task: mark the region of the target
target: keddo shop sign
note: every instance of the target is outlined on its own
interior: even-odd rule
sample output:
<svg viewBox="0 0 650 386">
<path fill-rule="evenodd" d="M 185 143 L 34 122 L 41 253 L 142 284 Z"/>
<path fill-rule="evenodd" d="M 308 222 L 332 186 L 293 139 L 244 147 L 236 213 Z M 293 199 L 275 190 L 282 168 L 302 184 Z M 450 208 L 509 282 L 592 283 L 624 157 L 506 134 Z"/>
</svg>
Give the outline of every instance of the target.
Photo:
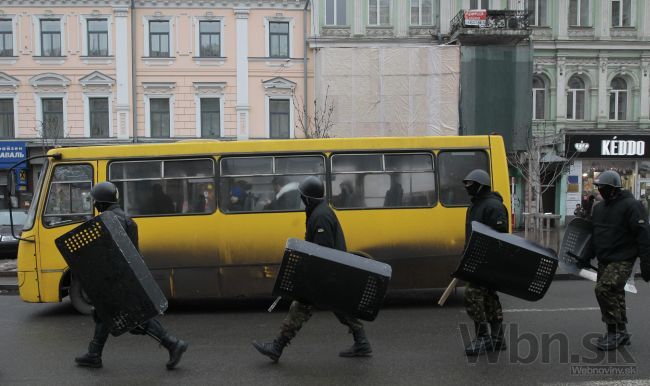
<svg viewBox="0 0 650 386">
<path fill-rule="evenodd" d="M 581 158 L 646 158 L 648 150 L 647 144 L 650 144 L 650 136 L 620 135 L 572 135 L 567 137 L 567 152 Z"/>
</svg>

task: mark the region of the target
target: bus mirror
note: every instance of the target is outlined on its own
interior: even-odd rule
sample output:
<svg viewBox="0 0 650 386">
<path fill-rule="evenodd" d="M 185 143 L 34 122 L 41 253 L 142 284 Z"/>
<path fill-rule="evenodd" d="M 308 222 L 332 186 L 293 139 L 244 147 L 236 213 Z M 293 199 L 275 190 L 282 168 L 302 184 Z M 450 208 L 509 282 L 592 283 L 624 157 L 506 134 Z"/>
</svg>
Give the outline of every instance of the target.
<svg viewBox="0 0 650 386">
<path fill-rule="evenodd" d="M 8 177 L 8 184 L 7 188 L 9 192 L 12 196 L 15 196 L 16 192 L 16 175 L 14 171 L 15 170 L 12 170 Z"/>
</svg>

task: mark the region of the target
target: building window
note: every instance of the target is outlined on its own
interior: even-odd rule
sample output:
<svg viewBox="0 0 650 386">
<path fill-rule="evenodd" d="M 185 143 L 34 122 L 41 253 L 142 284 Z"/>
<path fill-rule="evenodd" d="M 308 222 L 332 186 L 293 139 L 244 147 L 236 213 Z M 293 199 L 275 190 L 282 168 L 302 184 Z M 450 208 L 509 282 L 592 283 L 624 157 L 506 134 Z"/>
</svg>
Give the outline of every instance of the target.
<svg viewBox="0 0 650 386">
<path fill-rule="evenodd" d="M 489 9 L 489 0 L 470 0 L 470 9 Z"/>
<path fill-rule="evenodd" d="M 43 138 L 63 138 L 64 131 L 63 130 L 64 125 L 63 104 L 63 98 L 42 98 L 42 133 Z"/>
<path fill-rule="evenodd" d="M 610 102 L 610 120 L 626 120 L 627 104 L 627 82 L 620 77 L 616 77 L 611 81 Z"/>
<path fill-rule="evenodd" d="M 108 44 L 108 24 L 106 19 L 90 19 L 87 21 L 88 47 L 88 56 L 104 57 L 109 55 Z"/>
<path fill-rule="evenodd" d="M 170 57 L 169 40 L 169 21 L 149 21 L 149 57 Z"/>
<path fill-rule="evenodd" d="M 109 138 L 109 103 L 108 98 L 104 97 L 105 98 L 89 98 L 89 112 L 90 134 L 92 138 Z"/>
<path fill-rule="evenodd" d="M 269 22 L 269 53 L 270 57 L 289 58 L 289 22 Z"/>
<path fill-rule="evenodd" d="M 627 27 L 631 26 L 631 0 L 612 0 L 612 27 Z"/>
<path fill-rule="evenodd" d="M 411 0 L 411 25 L 433 25 L 433 6 L 432 4 L 433 0 Z"/>
<path fill-rule="evenodd" d="M 568 82 L 567 105 L 567 119 L 574 120 L 584 120 L 585 100 L 585 85 L 583 80 L 576 76 L 572 76 Z"/>
<path fill-rule="evenodd" d="M 270 138 L 277 139 L 285 138 L 286 139 L 290 138 L 290 99 L 270 99 L 269 104 Z"/>
<path fill-rule="evenodd" d="M 390 25 L 390 0 L 369 0 L 369 25 Z"/>
<path fill-rule="evenodd" d="M 569 9 L 569 26 L 573 26 L 580 27 L 590 26 L 590 15 L 589 10 L 590 4 L 589 0 L 570 0 Z"/>
<path fill-rule="evenodd" d="M 220 57 L 220 35 L 221 25 L 220 21 L 200 21 L 199 25 L 200 53 L 200 57 Z"/>
<path fill-rule="evenodd" d="M 201 118 L 201 137 L 206 138 L 220 138 L 220 98 L 200 98 Z"/>
<path fill-rule="evenodd" d="M 347 25 L 346 11 L 347 9 L 347 0 L 326 0 L 326 8 L 325 12 L 326 16 L 326 25 Z"/>
<path fill-rule="evenodd" d="M 14 103 L 13 99 L 0 99 L 0 138 L 14 138 Z"/>
<path fill-rule="evenodd" d="M 13 42 L 12 23 L 12 19 L 0 19 L 0 56 L 13 56 Z"/>
<path fill-rule="evenodd" d="M 151 137 L 164 138 L 170 138 L 170 102 L 169 98 L 150 98 L 150 127 Z"/>
<path fill-rule="evenodd" d="M 541 120 L 545 119 L 545 106 L 546 90 L 544 81 L 538 77 L 534 77 L 532 89 L 533 93 L 533 120 Z"/>
<path fill-rule="evenodd" d="M 548 8 L 547 0 L 528 0 L 528 11 L 532 14 L 528 17 L 533 26 L 547 26 L 547 6 Z"/>
<path fill-rule="evenodd" d="M 54 57 L 61 56 L 61 24 L 59 19 L 40 19 L 41 35 L 41 56 L 50 56 Z"/>
</svg>

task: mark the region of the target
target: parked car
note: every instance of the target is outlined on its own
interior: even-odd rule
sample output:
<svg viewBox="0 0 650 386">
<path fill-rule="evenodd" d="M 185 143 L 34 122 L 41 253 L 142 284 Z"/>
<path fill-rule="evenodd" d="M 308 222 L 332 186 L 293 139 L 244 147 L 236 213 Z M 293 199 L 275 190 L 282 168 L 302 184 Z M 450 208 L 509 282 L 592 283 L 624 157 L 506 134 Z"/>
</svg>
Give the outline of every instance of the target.
<svg viewBox="0 0 650 386">
<path fill-rule="evenodd" d="M 0 210 L 0 258 L 8 259 L 9 258 L 14 259 L 17 257 L 18 241 L 12 234 L 9 210 L 8 209 Z M 17 237 L 21 234 L 23 225 L 28 213 L 20 209 L 12 209 L 12 215 L 14 227 L 14 233 Z"/>
</svg>

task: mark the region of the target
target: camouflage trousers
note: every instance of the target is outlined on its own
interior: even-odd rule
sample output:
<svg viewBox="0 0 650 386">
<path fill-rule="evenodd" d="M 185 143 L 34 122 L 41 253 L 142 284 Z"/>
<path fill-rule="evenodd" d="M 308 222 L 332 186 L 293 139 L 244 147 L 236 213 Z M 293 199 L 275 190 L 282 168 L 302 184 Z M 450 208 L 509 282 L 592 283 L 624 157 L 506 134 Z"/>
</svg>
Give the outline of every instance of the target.
<svg viewBox="0 0 650 386">
<path fill-rule="evenodd" d="M 608 262 L 599 262 L 597 281 L 595 288 L 596 297 L 600 307 L 603 321 L 607 324 L 627 323 L 626 311 L 625 294 L 624 288 L 627 281 L 631 274 L 634 266 L 634 260 L 626 260 L 628 261 Z"/>
<path fill-rule="evenodd" d="M 496 291 L 470 283 L 468 283 L 465 290 L 465 305 L 468 316 L 475 322 L 502 322 L 503 319 L 502 308 Z"/>
<path fill-rule="evenodd" d="M 287 338 L 292 339 L 307 321 L 311 318 L 313 310 L 313 306 L 295 301 L 293 301 L 290 307 L 290 309 L 281 326 L 281 335 Z M 363 328 L 363 325 L 360 320 L 335 312 L 334 314 L 340 322 L 348 327 L 350 333 L 357 331 Z"/>
</svg>

